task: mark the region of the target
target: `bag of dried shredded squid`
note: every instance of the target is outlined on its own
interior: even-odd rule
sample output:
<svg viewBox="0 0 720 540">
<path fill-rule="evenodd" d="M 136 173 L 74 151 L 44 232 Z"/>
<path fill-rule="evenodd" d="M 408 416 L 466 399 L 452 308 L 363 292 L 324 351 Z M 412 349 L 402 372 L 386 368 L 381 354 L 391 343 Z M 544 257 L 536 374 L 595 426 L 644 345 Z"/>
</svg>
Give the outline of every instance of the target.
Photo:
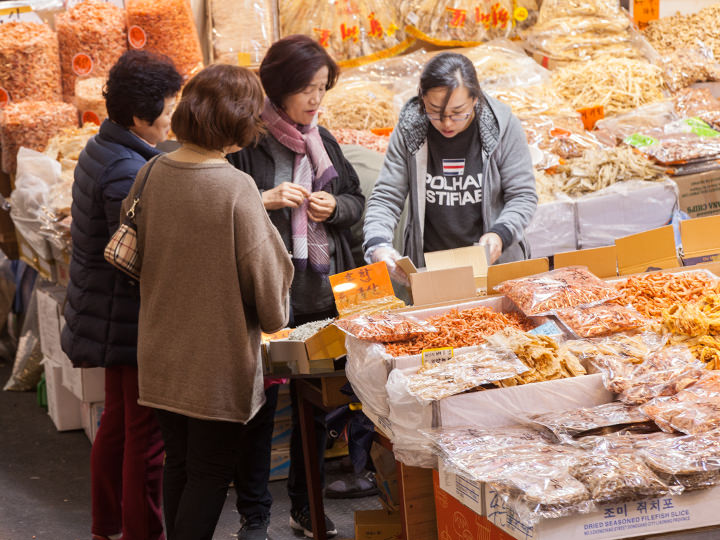
<svg viewBox="0 0 720 540">
<path fill-rule="evenodd" d="M 277 0 L 243 0 L 239 2 L 234 0 L 210 0 L 207 6 L 211 48 L 211 61 L 244 66 L 260 64 L 268 48 L 279 37 L 279 31 L 277 18 L 278 10 Z M 238 17 L 237 12 L 242 12 L 242 16 Z"/>
</svg>

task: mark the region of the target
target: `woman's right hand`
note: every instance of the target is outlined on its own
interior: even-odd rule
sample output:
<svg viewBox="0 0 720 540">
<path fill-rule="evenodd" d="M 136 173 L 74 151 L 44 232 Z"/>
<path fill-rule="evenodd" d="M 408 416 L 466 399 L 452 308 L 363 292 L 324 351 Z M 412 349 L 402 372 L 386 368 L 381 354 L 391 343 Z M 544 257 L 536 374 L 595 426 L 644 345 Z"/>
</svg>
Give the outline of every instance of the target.
<svg viewBox="0 0 720 540">
<path fill-rule="evenodd" d="M 306 198 L 310 197 L 310 192 L 302 186 L 289 182 L 284 182 L 272 189 L 262 192 L 262 200 L 266 210 L 274 210 L 287 207 L 296 208 L 300 206 Z"/>
</svg>

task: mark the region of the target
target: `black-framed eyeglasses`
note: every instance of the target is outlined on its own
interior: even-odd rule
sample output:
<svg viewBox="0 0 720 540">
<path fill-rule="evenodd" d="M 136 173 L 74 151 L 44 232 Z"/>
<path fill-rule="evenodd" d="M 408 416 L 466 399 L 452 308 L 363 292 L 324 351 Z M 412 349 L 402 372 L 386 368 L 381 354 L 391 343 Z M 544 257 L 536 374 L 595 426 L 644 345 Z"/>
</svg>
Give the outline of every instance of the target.
<svg viewBox="0 0 720 540">
<path fill-rule="evenodd" d="M 461 122 L 467 120 L 473 113 L 469 111 L 468 113 L 456 114 L 445 115 L 426 113 L 425 114 L 430 120 L 437 121 L 441 121 L 445 118 L 449 118 L 452 122 Z"/>
</svg>

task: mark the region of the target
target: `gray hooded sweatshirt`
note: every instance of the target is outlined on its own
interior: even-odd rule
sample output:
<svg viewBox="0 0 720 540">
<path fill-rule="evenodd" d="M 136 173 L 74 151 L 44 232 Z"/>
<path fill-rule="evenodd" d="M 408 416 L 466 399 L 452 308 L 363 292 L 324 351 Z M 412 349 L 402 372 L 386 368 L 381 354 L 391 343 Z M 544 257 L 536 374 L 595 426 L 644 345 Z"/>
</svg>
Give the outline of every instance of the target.
<svg viewBox="0 0 720 540">
<path fill-rule="evenodd" d="M 483 161 L 483 232 L 489 232 L 495 227 L 511 238 L 497 262 L 502 263 L 529 258 L 529 252 L 523 233 L 534 214 L 538 201 L 530 153 L 522 126 L 509 107 L 488 96 L 481 96 L 475 109 L 474 127 L 479 130 Z M 364 227 L 364 251 L 380 243 L 391 243 L 406 200 L 409 199 L 408 218 L 404 233 L 403 252 L 419 267 L 425 266 L 423 245 L 425 216 L 425 186 L 428 158 L 427 136 L 429 121 L 425 115 L 418 97 L 414 97 L 403 106 L 398 124 L 392 133 L 382 169 L 368 202 Z"/>
</svg>

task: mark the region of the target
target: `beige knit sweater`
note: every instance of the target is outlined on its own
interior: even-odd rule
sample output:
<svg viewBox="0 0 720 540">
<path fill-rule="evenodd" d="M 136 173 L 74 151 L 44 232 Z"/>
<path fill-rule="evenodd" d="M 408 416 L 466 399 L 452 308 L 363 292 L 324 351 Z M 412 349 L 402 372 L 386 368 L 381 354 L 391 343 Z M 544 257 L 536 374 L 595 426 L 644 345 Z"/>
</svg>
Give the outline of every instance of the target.
<svg viewBox="0 0 720 540">
<path fill-rule="evenodd" d="M 291 260 L 277 231 L 269 219 L 252 178 L 226 163 L 184 163 L 163 155 L 153 168 L 145 186 L 137 214 L 138 244 L 142 256 L 141 293 L 138 339 L 139 404 L 205 419 L 247 422 L 264 403 L 262 368 L 259 358 L 261 330 L 274 333 L 288 322 L 288 294 L 293 274 Z M 125 212 L 139 185 L 137 181 L 122 205 Z M 143 179 L 146 166 L 137 175 Z"/>
</svg>

